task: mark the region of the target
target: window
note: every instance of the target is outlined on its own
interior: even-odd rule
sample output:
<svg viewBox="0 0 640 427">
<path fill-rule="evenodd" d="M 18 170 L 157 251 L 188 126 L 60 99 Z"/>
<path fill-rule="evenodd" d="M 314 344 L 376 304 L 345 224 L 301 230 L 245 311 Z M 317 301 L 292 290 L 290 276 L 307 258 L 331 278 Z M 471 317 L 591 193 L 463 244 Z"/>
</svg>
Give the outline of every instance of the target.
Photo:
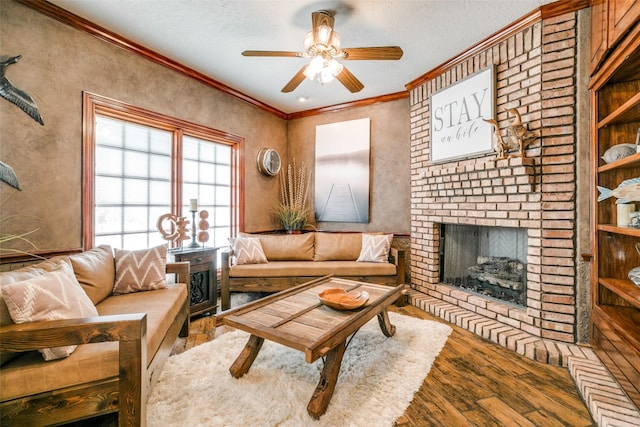
<svg viewBox="0 0 640 427">
<path fill-rule="evenodd" d="M 165 242 L 157 229 L 157 220 L 162 214 L 171 213 L 193 220 L 189 209 L 189 199 L 198 199 L 198 211 L 208 210 L 209 236 L 206 246 L 218 247 L 227 245 L 227 240 L 239 228 L 243 210 L 239 193 L 240 152 L 243 140 L 238 137 L 126 105 L 91 94 L 85 94 L 85 109 L 84 118 L 83 237 L 85 249 L 106 243 L 115 248 L 138 249 L 155 246 Z M 184 247 L 189 244 L 188 240 L 183 242 Z M 196 227 L 200 219 L 196 216 Z"/>
</svg>

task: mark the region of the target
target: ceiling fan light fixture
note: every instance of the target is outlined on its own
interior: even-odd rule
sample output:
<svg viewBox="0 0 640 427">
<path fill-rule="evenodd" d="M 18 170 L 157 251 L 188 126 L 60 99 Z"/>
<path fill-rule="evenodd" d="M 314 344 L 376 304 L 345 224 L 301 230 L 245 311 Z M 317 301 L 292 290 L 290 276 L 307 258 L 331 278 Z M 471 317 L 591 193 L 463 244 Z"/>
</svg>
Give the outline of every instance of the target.
<svg viewBox="0 0 640 427">
<path fill-rule="evenodd" d="M 328 46 L 330 41 L 333 30 L 332 28 L 326 25 L 319 25 L 316 29 L 314 34 L 314 38 L 315 44 L 320 44 Z"/>
<path fill-rule="evenodd" d="M 331 35 L 331 38 L 328 47 L 334 51 L 333 53 L 332 51 L 332 56 L 338 55 L 340 52 L 340 48 L 341 44 L 340 37 L 337 32 L 333 31 Z"/>
<path fill-rule="evenodd" d="M 332 59 L 328 61 L 327 69 L 328 68 L 331 72 L 333 76 L 335 76 L 339 75 L 342 71 L 344 67 L 342 64 L 334 59 Z"/>
<path fill-rule="evenodd" d="M 320 73 L 320 82 L 323 84 L 331 82 L 334 78 L 334 76 L 330 68 L 331 67 L 324 67 Z"/>
<path fill-rule="evenodd" d="M 293 92 L 306 78 L 313 80 L 317 78 L 323 84 L 336 79 L 352 93 L 358 92 L 365 87 L 346 67 L 336 60 L 399 60 L 403 54 L 402 49 L 397 46 L 389 46 L 350 48 L 342 49 L 340 35 L 333 30 L 335 20 L 331 12 L 324 10 L 312 12 L 312 31 L 306 33 L 303 42 L 305 52 L 279 51 L 264 51 L 250 50 L 241 52 L 243 56 L 285 57 L 300 58 L 307 58 L 310 62 L 301 68 L 281 90 L 284 93 Z"/>
<path fill-rule="evenodd" d="M 313 32 L 311 31 L 304 36 L 304 40 L 303 44 L 305 51 L 308 51 L 314 44 Z"/>
</svg>

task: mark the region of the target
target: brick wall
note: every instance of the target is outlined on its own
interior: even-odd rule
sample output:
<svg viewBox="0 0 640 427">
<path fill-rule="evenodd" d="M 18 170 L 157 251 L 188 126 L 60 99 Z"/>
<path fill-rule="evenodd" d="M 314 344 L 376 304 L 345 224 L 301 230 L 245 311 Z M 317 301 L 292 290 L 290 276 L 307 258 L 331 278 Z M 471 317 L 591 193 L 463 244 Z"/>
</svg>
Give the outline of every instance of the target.
<svg viewBox="0 0 640 427">
<path fill-rule="evenodd" d="M 576 140 L 576 71 L 577 17 L 574 12 L 534 23 L 470 58 L 456 64 L 439 76 L 411 89 L 411 230 L 412 234 L 411 267 L 412 287 L 416 290 L 540 338 L 574 343 L 576 339 L 576 252 Z M 430 164 L 430 95 L 492 65 L 496 71 L 496 116 L 503 135 L 510 119 L 505 110 L 516 107 L 529 129 L 540 136 L 527 147 L 524 158 L 513 158 L 496 161 L 493 155 L 439 164 Z M 528 237 L 527 276 L 527 308 L 523 309 L 489 299 L 439 283 L 439 227 L 443 223 L 526 228 Z"/>
</svg>

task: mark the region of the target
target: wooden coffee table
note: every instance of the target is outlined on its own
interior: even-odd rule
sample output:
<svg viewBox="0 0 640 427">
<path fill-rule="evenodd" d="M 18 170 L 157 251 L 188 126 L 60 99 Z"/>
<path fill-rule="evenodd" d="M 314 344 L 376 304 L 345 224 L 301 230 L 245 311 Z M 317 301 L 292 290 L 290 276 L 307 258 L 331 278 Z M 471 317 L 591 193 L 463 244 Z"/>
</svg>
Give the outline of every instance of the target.
<svg viewBox="0 0 640 427">
<path fill-rule="evenodd" d="M 336 386 L 341 363 L 347 344 L 347 339 L 376 315 L 383 334 L 389 337 L 394 336 L 395 328 L 389 321 L 387 307 L 399 299 L 405 285 L 392 287 L 336 278 L 327 276 L 266 297 L 256 301 L 216 315 L 216 323 L 227 325 L 251 333 L 249 340 L 229 370 L 233 377 L 239 378 L 248 372 L 262 346 L 265 339 L 270 340 L 303 352 L 307 363 L 312 363 L 321 357 L 325 358 L 319 382 L 307 406 L 307 411 L 316 420 L 326 411 Z M 347 291 L 366 291 L 369 295 L 369 300 L 363 307 L 350 311 L 335 310 L 322 304 L 317 295 L 326 288 L 342 287 Z"/>
</svg>

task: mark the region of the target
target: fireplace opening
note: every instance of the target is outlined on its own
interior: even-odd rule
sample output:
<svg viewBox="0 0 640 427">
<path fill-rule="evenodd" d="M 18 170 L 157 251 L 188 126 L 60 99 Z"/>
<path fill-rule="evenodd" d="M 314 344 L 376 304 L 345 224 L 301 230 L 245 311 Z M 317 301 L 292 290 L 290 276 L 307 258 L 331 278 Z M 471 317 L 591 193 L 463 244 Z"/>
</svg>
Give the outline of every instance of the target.
<svg viewBox="0 0 640 427">
<path fill-rule="evenodd" d="M 526 229 L 518 228 L 477 226 L 452 224 L 441 224 L 440 269 L 440 282 L 521 306 L 526 306 L 526 276 L 527 234 Z"/>
</svg>

